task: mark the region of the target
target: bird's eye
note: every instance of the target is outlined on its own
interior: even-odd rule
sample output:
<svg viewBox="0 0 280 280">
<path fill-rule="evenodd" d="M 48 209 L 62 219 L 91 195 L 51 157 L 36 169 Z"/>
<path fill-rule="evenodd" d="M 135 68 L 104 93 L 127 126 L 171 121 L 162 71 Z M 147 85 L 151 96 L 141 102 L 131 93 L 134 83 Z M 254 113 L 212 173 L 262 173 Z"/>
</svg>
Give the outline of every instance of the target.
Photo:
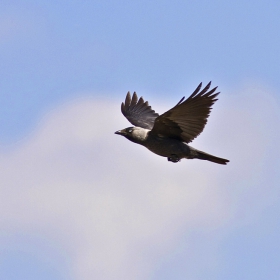
<svg viewBox="0 0 280 280">
<path fill-rule="evenodd" d="M 128 132 L 131 133 L 132 131 L 132 129 L 129 129 Z"/>
</svg>

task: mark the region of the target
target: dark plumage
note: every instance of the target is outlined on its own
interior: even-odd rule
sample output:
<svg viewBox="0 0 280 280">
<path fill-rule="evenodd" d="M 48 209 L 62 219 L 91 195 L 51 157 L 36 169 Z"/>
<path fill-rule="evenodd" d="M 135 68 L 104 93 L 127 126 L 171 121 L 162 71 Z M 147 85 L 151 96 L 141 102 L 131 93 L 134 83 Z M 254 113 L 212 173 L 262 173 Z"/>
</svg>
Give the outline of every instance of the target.
<svg viewBox="0 0 280 280">
<path fill-rule="evenodd" d="M 131 127 L 115 132 L 115 133 L 123 136 L 133 142 L 144 146 L 153 152 L 161 156 L 168 158 L 168 161 L 177 162 L 183 158 L 192 159 L 197 158 L 202 160 L 206 160 L 220 164 L 227 164 L 228 160 L 211 155 L 193 148 L 188 144 L 202 132 L 207 122 L 211 110 L 211 106 L 217 101 L 217 96 L 219 92 L 215 93 L 217 87 L 210 90 L 211 82 L 209 82 L 205 88 L 200 91 L 202 83 L 200 84 L 188 99 L 184 101 L 185 97 L 182 98 L 177 105 L 160 116 L 149 106 L 148 101 L 144 102 L 142 96 L 139 100 L 135 91 L 132 97 L 128 91 L 124 104 L 121 104 L 121 110 L 123 114 L 135 127 Z"/>
</svg>

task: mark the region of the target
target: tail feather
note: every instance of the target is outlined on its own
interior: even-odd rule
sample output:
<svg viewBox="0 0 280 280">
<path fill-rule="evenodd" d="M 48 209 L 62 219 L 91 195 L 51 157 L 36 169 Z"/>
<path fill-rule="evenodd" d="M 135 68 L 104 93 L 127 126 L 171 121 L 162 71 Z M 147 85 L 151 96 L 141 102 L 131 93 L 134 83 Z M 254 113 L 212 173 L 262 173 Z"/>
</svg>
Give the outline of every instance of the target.
<svg viewBox="0 0 280 280">
<path fill-rule="evenodd" d="M 220 164 L 226 165 L 229 161 L 229 160 L 217 157 L 198 150 L 196 150 L 197 154 L 197 158 L 203 160 L 207 160 L 215 163 Z"/>
</svg>

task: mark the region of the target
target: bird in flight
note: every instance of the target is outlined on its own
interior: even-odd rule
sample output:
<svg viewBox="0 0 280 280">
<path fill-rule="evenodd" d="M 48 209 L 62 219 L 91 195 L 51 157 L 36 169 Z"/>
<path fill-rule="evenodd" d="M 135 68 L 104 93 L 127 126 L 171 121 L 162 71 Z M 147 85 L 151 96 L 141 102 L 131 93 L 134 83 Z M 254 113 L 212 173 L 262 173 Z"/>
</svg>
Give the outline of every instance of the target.
<svg viewBox="0 0 280 280">
<path fill-rule="evenodd" d="M 201 90 L 202 84 L 201 82 L 188 99 L 182 98 L 177 105 L 161 115 L 157 114 L 149 105 L 147 100 L 146 103 L 141 96 L 139 100 L 135 91 L 131 97 L 130 92 L 127 93 L 125 102 L 121 104 L 121 110 L 123 114 L 134 127 L 129 127 L 115 132 L 115 134 L 121 135 L 133 142 L 142 145 L 154 153 L 163 157 L 167 157 L 168 161 L 175 163 L 179 162 L 182 158 L 191 159 L 196 159 L 205 160 L 220 164 L 226 165 L 229 160 L 211 155 L 187 145 L 203 131 L 212 108 L 211 107 L 217 99 L 219 92 L 215 93 L 217 87 L 210 90 L 211 82 L 209 82 L 205 88 Z"/>
</svg>

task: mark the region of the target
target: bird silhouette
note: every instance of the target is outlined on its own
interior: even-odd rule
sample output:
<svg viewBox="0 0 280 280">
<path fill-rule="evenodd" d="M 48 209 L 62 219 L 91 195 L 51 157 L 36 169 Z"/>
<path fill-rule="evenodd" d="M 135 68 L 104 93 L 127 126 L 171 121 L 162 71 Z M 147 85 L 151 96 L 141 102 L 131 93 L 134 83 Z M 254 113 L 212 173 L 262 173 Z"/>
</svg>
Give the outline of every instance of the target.
<svg viewBox="0 0 280 280">
<path fill-rule="evenodd" d="M 189 159 L 196 159 L 205 160 L 220 164 L 226 165 L 229 160 L 211 155 L 187 145 L 203 131 L 212 108 L 211 106 L 216 102 L 219 92 L 215 92 L 217 87 L 210 90 L 211 82 L 209 82 L 206 87 L 201 90 L 202 84 L 201 82 L 193 93 L 185 101 L 185 96 L 171 109 L 161 115 L 157 114 L 149 105 L 148 101 L 145 102 L 142 97 L 138 98 L 135 91 L 131 97 L 130 92 L 127 93 L 125 102 L 121 104 L 121 110 L 123 114 L 134 127 L 129 127 L 115 132 L 115 134 L 121 135 L 133 142 L 142 145 L 154 153 L 163 157 L 167 157 L 168 161 L 175 163 L 184 158 Z"/>
</svg>

